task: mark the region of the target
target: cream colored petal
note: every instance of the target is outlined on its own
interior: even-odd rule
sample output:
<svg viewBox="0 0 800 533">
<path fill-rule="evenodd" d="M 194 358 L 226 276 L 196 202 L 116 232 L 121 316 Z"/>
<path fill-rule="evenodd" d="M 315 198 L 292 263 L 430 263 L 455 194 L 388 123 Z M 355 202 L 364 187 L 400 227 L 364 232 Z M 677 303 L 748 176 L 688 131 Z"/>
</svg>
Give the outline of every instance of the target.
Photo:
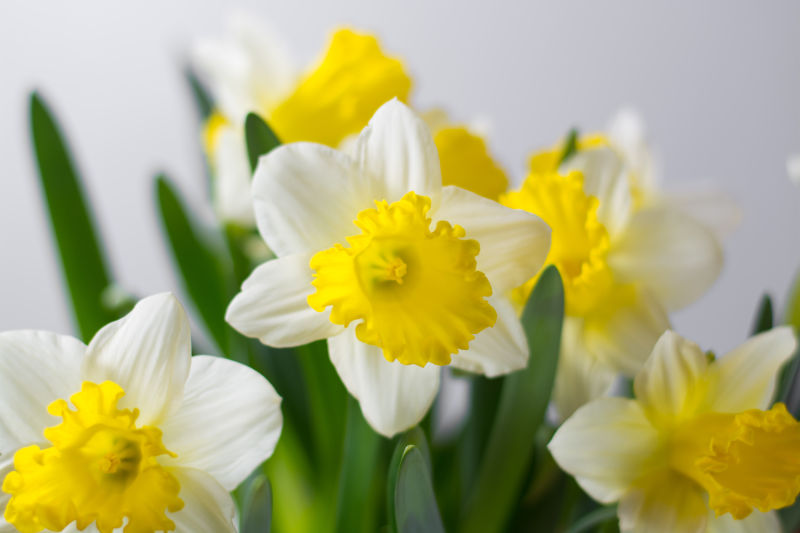
<svg viewBox="0 0 800 533">
<path fill-rule="evenodd" d="M 711 410 L 719 412 L 738 412 L 750 409 L 764 409 L 768 408 L 774 392 L 778 372 L 794 353 L 797 347 L 797 340 L 790 326 L 782 326 L 755 336 L 743 344 L 717 360 L 710 368 L 714 385 L 709 399 Z"/>
<path fill-rule="evenodd" d="M 345 332 L 328 340 L 330 357 L 340 377 L 350 393 L 359 401 L 363 415 L 373 429 L 388 438 L 419 423 L 428 411 L 438 391 L 441 371 L 441 367 L 431 364 L 422 367 L 386 361 L 380 349 L 374 346 L 363 343 L 356 339 L 353 325 Z"/>
<path fill-rule="evenodd" d="M 777 513 L 773 511 L 764 513 L 755 511 L 743 520 L 734 520 L 730 514 L 726 514 L 717 518 L 713 512 L 709 512 L 708 527 L 705 533 L 783 533 L 783 529 Z"/>
<path fill-rule="evenodd" d="M 604 503 L 615 502 L 632 487 L 635 481 L 658 464 L 661 442 L 659 434 L 652 426 L 637 402 L 623 398 L 601 398 L 578 409 L 557 431 L 548 445 L 549 450 L 560 467 L 575 478 L 579 485 L 593 498 Z"/>
<path fill-rule="evenodd" d="M 612 245 L 608 262 L 620 283 L 637 282 L 644 284 L 662 303 L 669 310 L 679 309 L 699 298 L 716 280 L 721 270 L 723 262 L 722 249 L 715 235 L 704 225 L 676 210 L 661 207 L 637 211 L 632 217 L 625 231 Z"/>
<path fill-rule="evenodd" d="M 178 455 L 172 462 L 183 467 L 195 468 L 211 474 L 228 491 L 235 489 L 248 475 L 272 454 L 282 430 L 281 399 L 264 377 L 247 366 L 225 359 L 209 356 L 194 356 L 181 407 L 160 425 L 165 446 Z"/>
<path fill-rule="evenodd" d="M 584 179 L 584 189 L 587 194 L 597 197 L 599 201 L 597 212 L 598 220 L 605 226 L 612 238 L 619 234 L 626 226 L 631 215 L 631 193 L 629 180 L 624 168 L 622 159 L 614 150 L 607 146 L 600 146 L 580 151 L 568 159 L 560 169 L 561 173 L 576 170 L 582 172 Z"/>
<path fill-rule="evenodd" d="M 226 312 L 226 321 L 241 333 L 249 337 L 257 338 L 267 346 L 286 347 L 301 345 L 338 334 L 344 328 L 329 321 L 329 311 L 317 312 L 308 305 L 307 297 L 315 291 L 312 285 L 313 275 L 309 265 L 311 254 L 295 254 L 268 261 L 257 267 L 245 281 L 241 290 L 231 302 Z"/>
<path fill-rule="evenodd" d="M 90 342 L 83 363 L 82 373 L 83 379 L 99 383 L 108 380 L 115 382 L 124 389 L 125 395 L 120 401 L 120 408 L 139 408 L 140 414 L 137 423 L 144 425 L 154 423 L 175 409 L 180 403 L 191 360 L 191 344 L 189 320 L 182 306 L 171 293 L 163 293 L 140 300 L 128 315 L 102 328 Z"/>
<path fill-rule="evenodd" d="M 613 295 L 607 298 L 606 304 L 586 316 L 584 322 L 584 340 L 587 350 L 603 361 L 608 366 L 617 372 L 632 377 L 641 369 L 659 337 L 669 328 L 669 320 L 664 310 L 656 299 L 647 290 L 636 290 L 620 289 L 618 299 Z"/>
<path fill-rule="evenodd" d="M 480 245 L 480 252 L 477 257 L 478 269 L 486 274 L 492 285 L 494 293 L 498 295 L 521 285 L 531 278 L 541 269 L 550 247 L 550 228 L 537 216 L 526 212 L 505 207 L 496 202 L 455 186 L 443 187 L 441 206 L 434 215 L 434 223 L 438 220 L 444 220 L 462 227 L 466 230 L 466 238 L 475 239 Z"/>
<path fill-rule="evenodd" d="M 0 333 L 0 452 L 5 453 L 22 446 L 43 441 L 43 429 L 57 424 L 60 419 L 47 414 L 47 405 L 58 399 L 65 399 L 79 391 L 81 385 L 80 366 L 87 347 L 78 340 L 71 337 L 40 331 L 25 330 Z"/>
<path fill-rule="evenodd" d="M 691 480 L 666 469 L 656 473 L 651 473 L 634 489 L 625 494 L 618 506 L 618 515 L 620 519 L 620 531 L 626 533 L 705 533 L 708 520 L 708 511 L 703 490 Z"/>
<path fill-rule="evenodd" d="M 395 98 L 379 108 L 359 137 L 356 149 L 361 170 L 372 180 L 376 200 L 385 200 L 391 203 L 400 199 L 410 191 L 432 198 L 432 213 L 438 208 L 442 186 L 441 172 L 437 150 L 430 131 L 424 121 L 407 106 Z"/>
<path fill-rule="evenodd" d="M 509 373 L 524 368 L 527 364 L 529 351 L 525 334 L 513 305 L 506 299 L 492 296 L 489 301 L 497 313 L 497 320 L 494 326 L 483 330 L 470 342 L 469 349 L 460 351 L 452 357 L 451 365 L 456 368 L 493 377 Z"/>
<path fill-rule="evenodd" d="M 214 192 L 214 206 L 218 217 L 224 221 L 234 222 L 244 227 L 255 227 L 255 219 L 251 187 L 252 177 L 245 142 L 243 128 L 224 125 L 215 147 L 214 160 L 215 174 L 213 182 Z"/>
<path fill-rule="evenodd" d="M 168 517 L 176 523 L 176 533 L 236 533 L 238 529 L 234 523 L 236 511 L 234 502 L 229 493 L 209 474 L 200 470 L 189 468 L 171 468 L 171 472 L 177 479 L 180 484 L 179 496 L 184 502 L 184 508 L 174 513 L 168 513 Z"/>
<path fill-rule="evenodd" d="M 665 206 L 669 209 L 677 210 L 696 220 L 709 229 L 715 234 L 718 240 L 722 240 L 730 236 L 740 224 L 743 217 L 742 209 L 737 201 L 727 193 L 712 187 L 707 187 L 679 191 L 662 193 L 658 198 L 654 199 L 657 205 Z"/>
<path fill-rule="evenodd" d="M 708 359 L 702 350 L 694 343 L 683 338 L 672 331 L 667 331 L 659 339 L 641 371 L 637 375 L 634 382 L 634 388 L 637 399 L 650 415 L 666 420 L 672 420 L 678 417 L 690 414 L 700 407 L 706 397 L 705 381 L 708 367 Z"/>
<path fill-rule="evenodd" d="M 587 349 L 583 334 L 583 320 L 573 317 L 565 317 L 562 333 L 560 352 L 553 393 L 552 400 L 560 420 L 564 420 L 573 414 L 577 409 L 591 401 L 607 394 L 612 387 L 617 376 L 617 371 L 608 365 Z"/>
<path fill-rule="evenodd" d="M 278 147 L 259 160 L 254 176 L 252 192 L 255 204 L 255 214 L 259 231 L 269 247 L 280 257 L 297 253 L 312 253 L 329 248 L 337 243 L 345 243 L 346 237 L 359 233 L 353 222 L 361 210 L 374 207 L 374 197 L 355 163 L 349 156 L 325 146 L 311 143 L 294 143 Z"/>
</svg>

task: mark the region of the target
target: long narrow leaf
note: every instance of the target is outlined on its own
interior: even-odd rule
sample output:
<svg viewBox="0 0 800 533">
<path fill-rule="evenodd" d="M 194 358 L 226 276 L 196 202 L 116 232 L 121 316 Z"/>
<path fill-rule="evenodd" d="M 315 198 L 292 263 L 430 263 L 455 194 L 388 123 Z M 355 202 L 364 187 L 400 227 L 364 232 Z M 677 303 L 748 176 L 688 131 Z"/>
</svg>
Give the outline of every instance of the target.
<svg viewBox="0 0 800 533">
<path fill-rule="evenodd" d="M 258 160 L 260 156 L 265 155 L 282 143 L 269 126 L 257 114 L 251 113 L 247 115 L 245 122 L 245 136 L 249 161 L 250 162 L 251 170 L 255 171 Z"/>
<path fill-rule="evenodd" d="M 394 450 L 390 463 L 387 484 L 387 506 L 390 532 L 397 533 L 397 522 L 396 501 L 395 496 L 401 463 L 408 447 L 413 445 L 421 452 L 428 468 L 430 471 L 431 465 L 431 455 L 424 432 L 419 427 L 415 427 L 401 436 Z"/>
<path fill-rule="evenodd" d="M 184 287 L 204 325 L 223 354 L 231 357 L 231 336 L 224 318 L 229 299 L 224 271 L 212 247 L 203 240 L 201 231 L 197 228 L 187 212 L 175 189 L 166 176 L 156 177 L 156 196 L 164 231 L 171 249 L 173 259 L 181 274 Z"/>
<path fill-rule="evenodd" d="M 272 491 L 271 486 L 267 478 L 263 474 L 257 473 L 250 482 L 245 493 L 242 504 L 241 533 L 269 533 L 271 528 L 272 508 Z"/>
<path fill-rule="evenodd" d="M 444 528 L 437 506 L 430 475 L 430 468 L 423 454 L 416 445 L 408 444 L 403 451 L 396 474 L 393 476 L 396 480 L 394 491 L 395 525 L 397 533 L 444 533 Z"/>
<path fill-rule="evenodd" d="M 103 292 L 109 287 L 111 278 L 90 209 L 83 190 L 83 186 L 65 141 L 55 120 L 41 96 L 34 92 L 30 98 L 30 120 L 32 140 L 42 188 L 46 202 L 53 232 L 61 261 L 62 270 L 71 301 L 73 318 L 83 340 L 88 341 L 99 328 L 118 317 L 116 313 L 104 306 L 102 300 Z"/>
<path fill-rule="evenodd" d="M 551 394 L 558 358 L 564 309 L 563 285 L 557 270 L 551 266 L 543 272 L 525 307 L 522 319 L 530 351 L 530 357 L 527 368 L 507 377 L 504 384 L 497 415 L 471 498 L 469 498 L 463 514 L 461 531 L 468 533 L 498 533 L 504 530 L 520 498 L 523 483 L 531 465 L 538 429 L 542 422 Z"/>
<path fill-rule="evenodd" d="M 768 294 L 764 294 L 761 299 L 755 316 L 751 330 L 753 335 L 766 331 L 774 327 L 773 309 L 772 300 Z"/>
<path fill-rule="evenodd" d="M 377 488 L 382 469 L 378 467 L 383 438 L 374 432 L 364 419 L 357 401 L 353 397 L 348 397 L 347 424 L 339 487 L 339 498 L 336 521 L 336 531 L 340 533 L 371 533 L 377 530 L 377 510 L 382 499 Z"/>
</svg>

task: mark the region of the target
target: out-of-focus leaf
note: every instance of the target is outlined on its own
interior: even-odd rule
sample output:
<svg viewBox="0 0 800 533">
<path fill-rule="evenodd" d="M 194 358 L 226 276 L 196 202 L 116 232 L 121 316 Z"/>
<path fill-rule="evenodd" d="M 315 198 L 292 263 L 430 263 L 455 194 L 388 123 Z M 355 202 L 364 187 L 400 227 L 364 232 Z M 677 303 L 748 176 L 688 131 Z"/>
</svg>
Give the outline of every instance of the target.
<svg viewBox="0 0 800 533">
<path fill-rule="evenodd" d="M 244 494 L 242 505 L 242 511 L 240 533 L 269 533 L 271 528 L 272 508 L 272 493 L 271 486 L 267 478 L 263 474 L 257 473 L 250 482 Z"/>
<path fill-rule="evenodd" d="M 245 123 L 245 136 L 249 161 L 252 171 L 256 171 L 255 170 L 259 157 L 268 153 L 273 149 L 279 146 L 281 142 L 266 122 L 254 113 L 249 113 L 246 118 Z"/>
<path fill-rule="evenodd" d="M 202 231 L 197 227 L 182 203 L 175 189 L 166 176 L 161 175 L 156 178 L 156 195 L 163 228 L 171 249 L 173 259 L 181 274 L 184 287 L 205 327 L 223 354 L 233 356 L 230 330 L 224 319 L 229 297 L 224 270 L 212 246 L 203 239 Z"/>
<path fill-rule="evenodd" d="M 785 323 L 794 327 L 796 332 L 800 332 L 800 270 L 798 270 L 791 288 L 789 295 L 785 312 L 784 321 Z"/>
<path fill-rule="evenodd" d="M 563 285 L 557 269 L 551 265 L 543 272 L 524 309 L 522 320 L 530 351 L 530 358 L 526 369 L 510 375 L 505 379 L 497 415 L 472 494 L 467 500 L 462 518 L 460 530 L 466 533 L 498 533 L 503 531 L 520 499 L 525 477 L 529 470 L 534 452 L 537 432 L 543 420 L 552 390 L 558 358 L 564 309 Z"/>
<path fill-rule="evenodd" d="M 800 347 L 795 354 L 784 366 L 779 375 L 774 401 L 784 402 L 791 413 L 797 417 L 800 413 Z M 796 334 L 800 334 L 800 270 L 798 270 L 788 295 L 787 302 L 784 312 L 783 322 L 788 325 L 793 326 Z"/>
<path fill-rule="evenodd" d="M 339 484 L 339 495 L 335 530 L 340 533 L 372 533 L 378 529 L 377 518 L 377 511 L 382 500 L 378 486 L 380 472 L 379 461 L 383 438 L 375 433 L 363 417 L 357 401 L 349 396 L 347 408 L 347 423 Z"/>
<path fill-rule="evenodd" d="M 390 492 L 393 502 L 393 517 L 390 511 L 390 517 L 397 533 L 444 533 L 444 529 L 437 505 L 430 475 L 430 467 L 422 451 L 415 444 L 406 444 L 402 450 L 397 466 L 390 474 Z"/>
<path fill-rule="evenodd" d="M 90 209 L 86 200 L 81 179 L 76 169 L 65 141 L 55 120 L 41 96 L 34 92 L 30 98 L 30 125 L 35 157 L 39 171 L 40 180 L 61 262 L 62 270 L 71 301 L 73 317 L 83 340 L 88 342 L 99 328 L 118 317 L 116 313 L 103 305 L 103 293 L 110 284 L 111 278 Z"/>
<path fill-rule="evenodd" d="M 431 453 L 424 432 L 417 426 L 404 434 L 399 438 L 390 461 L 387 483 L 387 504 L 389 527 L 389 531 L 396 533 L 397 518 L 395 497 L 398 475 L 401 463 L 407 448 L 414 445 L 421 453 L 430 472 L 431 466 Z"/>
<path fill-rule="evenodd" d="M 575 154 L 578 150 L 578 145 L 579 133 L 577 129 L 574 128 L 569 131 L 565 140 L 564 146 L 561 154 L 559 160 L 559 165 L 565 162 Z"/>
<path fill-rule="evenodd" d="M 213 102 L 206 89 L 197 77 L 196 73 L 190 68 L 186 68 L 185 75 L 190 87 L 200 118 L 204 120 L 210 116 L 214 107 Z"/>
<path fill-rule="evenodd" d="M 773 309 L 772 300 L 768 294 L 764 294 L 761 299 L 756 313 L 754 319 L 751 331 L 753 335 L 766 331 L 774 327 Z"/>
</svg>

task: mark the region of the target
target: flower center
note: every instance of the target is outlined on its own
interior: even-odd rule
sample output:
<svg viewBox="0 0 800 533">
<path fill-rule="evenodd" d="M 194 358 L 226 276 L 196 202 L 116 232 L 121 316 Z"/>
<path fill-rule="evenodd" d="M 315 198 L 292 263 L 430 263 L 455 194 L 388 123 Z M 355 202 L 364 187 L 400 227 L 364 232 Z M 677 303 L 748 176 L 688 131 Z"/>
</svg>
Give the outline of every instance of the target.
<svg viewBox="0 0 800 533">
<path fill-rule="evenodd" d="M 767 411 L 751 410 L 736 414 L 712 413 L 701 415 L 679 428 L 674 437 L 670 451 L 671 466 L 701 485 L 709 493 L 709 506 L 719 515 L 729 513 L 736 519 L 743 519 L 755 509 L 765 512 L 793 504 L 800 490 L 800 425 L 787 411 L 783 403 L 778 403 Z"/>
<path fill-rule="evenodd" d="M 339 244 L 313 255 L 310 266 L 315 272 L 314 286 L 317 291 L 308 297 L 309 306 L 320 312 L 331 306 L 330 322 L 346 326 L 352 321 L 362 320 L 355 329 L 358 340 L 382 348 L 386 360 L 423 366 L 429 362 L 440 365 L 449 364 L 452 354 L 467 348 L 475 334 L 496 322 L 496 312 L 486 300 L 493 292 L 485 275 L 475 268 L 479 245 L 475 240 L 464 239 L 464 229 L 440 220 L 433 231 L 427 213 L 430 208 L 430 199 L 410 192 L 395 203 L 376 202 L 376 208 L 361 211 L 354 222 L 363 233 L 348 238 L 349 248 Z"/>
<path fill-rule="evenodd" d="M 184 506 L 178 495 L 180 488 L 178 481 L 157 462 L 157 455 L 173 455 L 161 443 L 161 431 L 151 426 L 135 427 L 138 410 L 119 410 L 116 405 L 125 392 L 117 384 L 107 381 L 101 384 L 84 382 L 80 391 L 69 398 L 77 410 L 73 410 L 64 399 L 55 400 L 48 408 L 49 413 L 63 418 L 61 424 L 44 430 L 44 436 L 53 445 L 43 449 L 36 445 L 21 448 L 14 456 L 14 469 L 3 479 L 2 490 L 11 495 L 3 516 L 22 533 L 34 533 L 44 530 L 61 531 L 74 521 L 81 531 L 94 521 L 100 533 L 110 533 L 121 527 L 127 517 L 124 533 L 138 533 L 175 530 L 175 523 L 165 516 L 166 511 L 176 512 Z"/>
<path fill-rule="evenodd" d="M 325 55 L 318 66 L 305 77 L 289 97 L 266 115 L 270 124 L 283 142 L 306 141 L 315 142 L 336 147 L 346 136 L 359 132 L 382 104 L 395 97 L 405 101 L 410 91 L 411 82 L 399 60 L 386 56 L 381 49 L 376 38 L 369 35 L 363 35 L 344 29 L 336 32 Z"/>
<path fill-rule="evenodd" d="M 525 210 L 541 217 L 551 228 L 551 247 L 545 263 L 556 265 L 564 281 L 566 296 L 566 312 L 571 315 L 584 315 L 591 311 L 609 292 L 613 283 L 613 277 L 606 261 L 609 245 L 609 238 L 606 229 L 597 219 L 598 200 L 584 192 L 582 173 L 572 172 L 565 176 L 553 171 L 541 174 L 535 173 L 528 176 L 520 190 L 510 192 L 500 198 L 501 203 L 512 208 Z M 538 274 L 511 294 L 518 304 L 524 304 L 538 279 Z"/>
</svg>

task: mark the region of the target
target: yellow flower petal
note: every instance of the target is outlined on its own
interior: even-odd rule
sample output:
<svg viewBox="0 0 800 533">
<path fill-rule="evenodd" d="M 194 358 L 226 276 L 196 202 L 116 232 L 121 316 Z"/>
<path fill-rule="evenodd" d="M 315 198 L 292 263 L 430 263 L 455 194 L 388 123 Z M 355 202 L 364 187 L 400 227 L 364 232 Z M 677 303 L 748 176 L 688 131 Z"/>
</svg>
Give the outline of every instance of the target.
<svg viewBox="0 0 800 533">
<path fill-rule="evenodd" d="M 492 158 L 488 151 L 484 140 L 463 127 L 451 126 L 439 129 L 433 137 L 438 150 L 441 167 L 443 185 L 454 185 L 491 199 L 495 200 L 508 188 L 508 180 L 504 172 Z"/>
</svg>

